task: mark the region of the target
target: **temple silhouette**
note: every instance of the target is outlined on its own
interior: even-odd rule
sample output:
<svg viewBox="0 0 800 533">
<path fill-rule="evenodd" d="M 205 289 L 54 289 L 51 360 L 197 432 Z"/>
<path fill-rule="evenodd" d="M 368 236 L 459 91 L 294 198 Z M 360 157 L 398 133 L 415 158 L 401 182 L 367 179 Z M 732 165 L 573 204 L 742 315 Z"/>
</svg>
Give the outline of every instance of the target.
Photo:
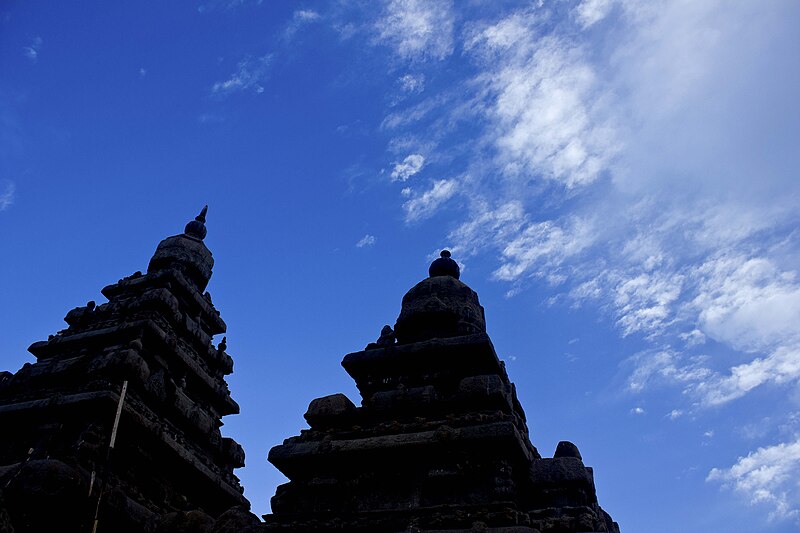
<svg viewBox="0 0 800 533">
<path fill-rule="evenodd" d="M 234 440 L 221 436 L 222 416 L 239 412 L 223 377 L 234 370 L 224 337 L 215 347 L 211 339 L 227 329 L 206 291 L 214 261 L 204 242 L 206 208 L 179 234 L 162 240 L 144 273 L 138 272 L 102 289 L 109 302 L 75 308 L 66 314 L 67 328 L 28 348 L 37 360 L 14 373 L 0 372 L 0 533 L 76 532 L 217 533 L 287 532 L 442 533 L 473 532 L 520 533 L 619 532 L 618 526 L 597 502 L 592 469 L 585 466 L 575 444 L 560 442 L 552 458 L 543 458 L 530 441 L 524 410 L 486 331 L 484 312 L 476 293 L 460 280 L 459 267 L 446 250 L 431 264 L 428 277 L 406 292 L 395 326 L 385 326 L 376 342 L 345 356 L 341 366 L 355 381 L 363 400 L 358 408 L 342 393 L 313 400 L 304 416 L 311 428 L 271 449 L 268 460 L 291 480 L 278 488 L 263 522 L 252 514 L 234 469 L 244 466 L 244 451 Z"/>
</svg>

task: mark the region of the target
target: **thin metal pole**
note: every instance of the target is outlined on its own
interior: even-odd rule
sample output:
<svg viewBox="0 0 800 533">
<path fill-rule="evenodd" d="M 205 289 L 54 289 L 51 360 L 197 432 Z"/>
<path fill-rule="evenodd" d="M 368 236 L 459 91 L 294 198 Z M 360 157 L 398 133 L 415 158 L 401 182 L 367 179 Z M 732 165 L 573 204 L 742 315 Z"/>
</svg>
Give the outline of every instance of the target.
<svg viewBox="0 0 800 533">
<path fill-rule="evenodd" d="M 123 383 L 117 408 L 110 441 L 106 456 L 105 467 L 103 472 L 103 476 L 97 500 L 92 529 L 92 533 L 96 533 L 99 523 L 99 514 L 105 483 L 108 477 L 109 461 L 114 448 L 121 415 L 129 381 L 125 380 Z"/>
</svg>

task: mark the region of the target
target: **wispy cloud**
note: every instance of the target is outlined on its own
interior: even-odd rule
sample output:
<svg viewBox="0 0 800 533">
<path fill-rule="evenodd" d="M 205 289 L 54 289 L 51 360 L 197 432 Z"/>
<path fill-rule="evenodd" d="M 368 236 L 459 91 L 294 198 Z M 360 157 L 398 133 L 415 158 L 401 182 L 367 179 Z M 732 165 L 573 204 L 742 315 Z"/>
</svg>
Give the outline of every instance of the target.
<svg viewBox="0 0 800 533">
<path fill-rule="evenodd" d="M 199 13 L 204 13 L 219 10 L 228 10 L 243 6 L 250 4 L 254 5 L 258 5 L 262 4 L 263 0 L 205 0 L 197 9 Z"/>
<path fill-rule="evenodd" d="M 293 14 L 292 20 L 286 27 L 283 35 L 284 39 L 289 40 L 293 38 L 295 34 L 305 26 L 314 23 L 319 22 L 322 18 L 319 12 L 308 9 L 301 9 L 295 11 Z"/>
<path fill-rule="evenodd" d="M 413 94 L 418 94 L 424 91 L 425 81 L 425 77 L 423 73 L 413 74 L 409 73 L 402 76 L 398 79 L 398 84 L 403 92 Z"/>
<path fill-rule="evenodd" d="M 428 2 L 421 0 L 390 0 L 387 4 L 383 15 L 375 25 L 378 41 L 391 47 L 400 58 L 411 60 L 442 60 L 453 52 L 454 17 L 451 1 Z"/>
<path fill-rule="evenodd" d="M 419 152 L 406 146 L 432 146 L 429 152 L 463 154 L 464 176 L 452 190 L 440 180 L 407 189 L 402 202 L 407 221 L 423 220 L 457 192 L 468 215 L 452 223 L 448 236 L 463 256 L 497 257 L 493 277 L 510 285 L 509 296 L 543 281 L 554 294 L 549 301 L 596 308 L 612 320 L 621 336 L 637 336 L 650 347 L 624 359 L 630 394 L 646 394 L 656 387 L 673 387 L 681 402 L 667 416 L 671 419 L 741 399 L 758 388 L 800 385 L 800 247 L 797 242 L 800 154 L 786 139 L 797 139 L 800 110 L 800 70 L 784 49 L 795 29 L 789 22 L 799 11 L 788 3 L 763 7 L 723 2 L 585 0 L 564 11 L 542 5 L 463 24 L 451 13 L 453 29 L 444 24 L 445 46 L 437 47 L 425 31 L 404 31 L 399 14 L 386 26 L 391 10 L 419 8 L 416 2 L 392 2 L 377 25 L 388 29 L 379 39 L 403 60 L 455 60 L 450 51 L 459 48 L 470 62 L 470 76 L 446 87 L 426 85 L 424 99 L 392 106 L 380 127 L 390 136 L 389 153 Z M 768 500 L 784 514 L 800 508 L 800 495 L 781 497 L 774 493 Z M 426 174 L 439 170 L 426 161 Z"/>
<path fill-rule="evenodd" d="M 376 241 L 376 237 L 370 234 L 366 234 L 357 242 L 355 246 L 359 248 L 368 247 L 374 245 Z"/>
<path fill-rule="evenodd" d="M 216 82 L 212 87 L 211 91 L 215 94 L 225 95 L 241 91 L 251 90 L 257 93 L 262 93 L 264 90 L 263 84 L 267 76 L 269 67 L 272 61 L 272 54 L 267 54 L 256 58 L 248 57 L 242 60 L 238 63 L 236 71 L 227 80 Z"/>
<path fill-rule="evenodd" d="M 42 38 L 37 36 L 32 41 L 30 45 L 23 47 L 23 55 L 33 62 L 37 61 L 43 42 Z"/>
<path fill-rule="evenodd" d="M 412 198 L 403 204 L 406 214 L 406 222 L 412 222 L 427 218 L 433 215 L 438 208 L 455 194 L 457 190 L 457 181 L 454 179 L 443 179 L 435 181 L 430 189 Z"/>
<path fill-rule="evenodd" d="M 0 211 L 3 211 L 9 208 L 14 203 L 16 192 L 16 188 L 15 183 L 9 180 L 3 180 L 0 184 L 2 184 L 2 193 L 0 193 Z"/>
</svg>

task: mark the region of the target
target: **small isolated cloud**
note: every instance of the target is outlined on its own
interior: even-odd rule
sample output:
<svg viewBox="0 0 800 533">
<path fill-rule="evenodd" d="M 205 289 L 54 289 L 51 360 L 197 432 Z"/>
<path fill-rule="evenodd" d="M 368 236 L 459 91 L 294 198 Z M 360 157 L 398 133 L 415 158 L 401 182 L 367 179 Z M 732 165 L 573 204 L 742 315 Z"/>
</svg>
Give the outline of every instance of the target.
<svg viewBox="0 0 800 533">
<path fill-rule="evenodd" d="M 409 73 L 402 76 L 397 80 L 400 87 L 405 93 L 418 94 L 424 91 L 425 81 L 425 77 L 422 73 L 414 75 Z"/>
<path fill-rule="evenodd" d="M 713 468 L 705 480 L 709 482 L 720 482 L 723 488 L 732 489 L 748 498 L 752 505 L 763 504 L 772 509 L 769 515 L 771 519 L 799 518 L 800 514 L 800 486 L 797 482 L 800 477 L 800 439 L 792 441 L 759 448 L 745 457 L 740 457 L 736 463 L 728 468 Z"/>
<path fill-rule="evenodd" d="M 138 72 L 140 77 L 143 78 L 146 76 L 147 72 L 148 71 L 144 68 L 140 68 Z"/>
<path fill-rule="evenodd" d="M 0 211 L 3 211 L 10 207 L 14 202 L 16 190 L 15 184 L 12 182 L 7 180 L 2 182 L 2 193 L 0 193 Z"/>
<path fill-rule="evenodd" d="M 238 63 L 236 72 L 227 80 L 214 83 L 212 87 L 212 93 L 217 94 L 229 94 L 240 91 L 248 90 L 252 90 L 257 93 L 261 93 L 265 90 L 261 84 L 267 76 L 267 72 L 272 60 L 272 54 L 267 54 L 257 58 L 247 57 Z"/>
<path fill-rule="evenodd" d="M 706 341 L 706 337 L 699 329 L 695 329 L 690 332 L 681 334 L 680 333 L 679 337 L 686 342 L 687 347 L 692 347 L 704 344 Z"/>
<path fill-rule="evenodd" d="M 684 414 L 682 410 L 676 409 L 675 409 L 668 413 L 667 417 L 671 420 L 675 420 L 680 417 Z"/>
<path fill-rule="evenodd" d="M 376 241 L 376 237 L 370 234 L 366 234 L 356 243 L 356 247 L 361 248 L 370 246 L 374 245 Z"/>
<path fill-rule="evenodd" d="M 231 10 L 247 4 L 258 5 L 262 4 L 263 0 L 206 0 L 196 9 L 200 13 L 204 13 L 219 10 Z"/>
<path fill-rule="evenodd" d="M 378 41 L 391 47 L 397 55 L 404 59 L 423 60 L 429 59 L 440 60 L 450 55 L 453 50 L 454 15 L 452 11 L 452 3 L 448 1 L 427 2 L 423 0 L 391 0 L 388 4 L 385 12 L 376 25 Z"/>
<path fill-rule="evenodd" d="M 302 22 L 311 22 L 319 20 L 321 18 L 320 14 L 312 10 L 296 10 L 293 16 L 294 20 Z"/>
<path fill-rule="evenodd" d="M 433 215 L 438 207 L 453 196 L 457 190 L 457 182 L 453 179 L 443 179 L 434 182 L 432 188 L 425 192 L 412 198 L 403 204 L 406 214 L 406 222 L 411 222 L 427 218 Z"/>
<path fill-rule="evenodd" d="M 37 36 L 33 40 L 29 46 L 23 47 L 23 53 L 27 58 L 33 62 L 37 61 L 43 40 Z"/>
<path fill-rule="evenodd" d="M 418 173 L 424 165 L 425 159 L 421 154 L 410 154 L 401 162 L 395 163 L 391 176 L 392 181 L 400 181 L 405 182 L 412 176 Z"/>
<path fill-rule="evenodd" d="M 630 410 L 631 414 L 638 415 L 643 415 L 647 412 L 642 407 L 638 406 Z"/>
<path fill-rule="evenodd" d="M 322 17 L 318 12 L 308 9 L 301 9 L 294 12 L 292 20 L 287 26 L 284 33 L 284 38 L 288 40 L 292 38 L 302 27 L 319 21 Z"/>
</svg>

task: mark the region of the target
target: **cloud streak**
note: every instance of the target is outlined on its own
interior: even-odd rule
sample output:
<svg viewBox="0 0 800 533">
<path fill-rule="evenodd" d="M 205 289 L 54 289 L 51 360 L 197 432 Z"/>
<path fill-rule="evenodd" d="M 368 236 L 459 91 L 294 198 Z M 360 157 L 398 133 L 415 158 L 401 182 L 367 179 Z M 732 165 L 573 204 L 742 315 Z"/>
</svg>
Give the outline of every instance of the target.
<svg viewBox="0 0 800 533">
<path fill-rule="evenodd" d="M 15 199 L 16 193 L 16 188 L 15 183 L 11 181 L 6 180 L 2 183 L 3 187 L 2 193 L 0 193 L 0 212 L 4 211 L 13 205 Z"/>
<path fill-rule="evenodd" d="M 267 76 L 269 67 L 272 61 L 272 54 L 267 54 L 257 58 L 247 57 L 242 60 L 238 63 L 236 71 L 226 80 L 214 83 L 211 89 L 212 93 L 220 95 L 226 95 L 238 92 L 251 90 L 256 93 L 262 93 L 264 90 L 263 84 Z"/>
</svg>

